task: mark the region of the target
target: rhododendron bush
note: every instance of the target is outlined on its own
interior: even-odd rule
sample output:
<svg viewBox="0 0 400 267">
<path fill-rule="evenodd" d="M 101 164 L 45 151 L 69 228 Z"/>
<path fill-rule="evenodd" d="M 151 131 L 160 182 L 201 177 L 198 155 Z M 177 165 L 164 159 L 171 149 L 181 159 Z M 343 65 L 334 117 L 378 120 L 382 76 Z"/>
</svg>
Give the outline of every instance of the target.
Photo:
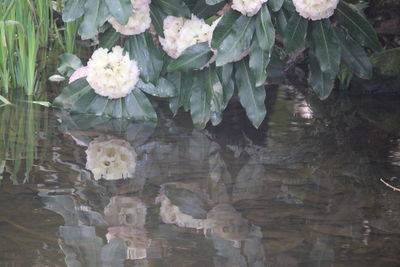
<svg viewBox="0 0 400 267">
<path fill-rule="evenodd" d="M 76 66 L 69 70 L 70 83 L 55 101 L 59 106 L 72 112 L 139 120 L 157 120 L 157 114 L 154 108 L 154 98 L 164 98 L 168 100 L 171 111 L 175 114 L 181 109 L 190 112 L 194 125 L 203 129 L 210 121 L 214 126 L 221 122 L 223 113 L 233 95 L 237 95 L 249 118 L 255 127 L 259 127 L 266 115 L 265 99 L 266 95 L 264 86 L 268 78 L 275 78 L 284 71 L 285 61 L 292 60 L 295 55 L 305 54 L 309 85 L 322 100 L 329 96 L 338 77 L 355 75 L 366 80 L 372 76 L 372 67 L 366 52 L 382 50 L 376 34 L 358 7 L 343 0 L 146 0 L 66 0 L 62 13 L 63 21 L 68 22 L 80 19 L 81 23 L 78 32 L 83 40 L 90 39 L 95 45 L 87 66 Z M 64 59 L 80 61 L 71 55 L 63 55 Z"/>
</svg>

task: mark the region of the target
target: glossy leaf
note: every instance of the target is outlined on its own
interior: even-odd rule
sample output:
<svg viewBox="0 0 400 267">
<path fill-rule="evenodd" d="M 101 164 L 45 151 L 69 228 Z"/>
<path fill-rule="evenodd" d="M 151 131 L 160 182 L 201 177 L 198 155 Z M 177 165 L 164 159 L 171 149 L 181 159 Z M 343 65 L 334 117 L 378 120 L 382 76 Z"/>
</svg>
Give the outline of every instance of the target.
<svg viewBox="0 0 400 267">
<path fill-rule="evenodd" d="M 322 72 L 328 72 L 335 76 L 338 72 L 340 63 L 341 50 L 339 45 L 337 44 L 333 30 L 333 29 L 329 20 L 320 20 L 312 23 L 312 36 L 314 48 L 314 52 L 316 57 L 319 62 L 320 67 Z"/>
<path fill-rule="evenodd" d="M 84 8 L 86 1 L 87 0 L 67 0 L 64 5 L 64 7 L 62 13 L 62 18 L 64 22 L 70 22 L 74 21 L 78 18 L 82 16 L 84 13 Z"/>
<path fill-rule="evenodd" d="M 317 95 L 321 100 L 323 100 L 327 99 L 332 91 L 334 86 L 335 76 L 331 74 L 326 72 L 322 72 L 318 61 L 316 57 L 311 53 L 310 52 L 309 60 L 310 58 L 309 71 L 309 82 L 311 86 Z"/>
<path fill-rule="evenodd" d="M 268 4 L 274 12 L 276 12 L 280 10 L 284 2 L 284 0 L 270 0 L 267 2 Z"/>
<path fill-rule="evenodd" d="M 217 68 L 216 69 L 218 75 L 223 87 L 223 109 L 225 109 L 233 95 L 234 91 L 234 80 L 232 76 L 233 72 L 233 63 L 229 63 Z"/>
<path fill-rule="evenodd" d="M 223 0 L 205 0 L 206 4 L 211 5 L 215 5 L 222 2 L 226 2 Z"/>
<path fill-rule="evenodd" d="M 109 27 L 101 36 L 100 40 L 99 41 L 99 47 L 110 49 L 114 46 L 115 46 L 121 35 L 118 31 L 117 33 L 113 27 Z"/>
<path fill-rule="evenodd" d="M 156 32 L 159 36 L 164 37 L 163 26 L 163 22 L 167 14 L 164 13 L 161 8 L 157 6 L 152 2 L 150 5 L 150 12 L 152 24 L 153 24 Z"/>
<path fill-rule="evenodd" d="M 297 12 L 293 13 L 287 24 L 287 26 L 284 33 L 284 45 L 285 51 L 289 53 L 297 49 L 305 47 L 304 46 L 304 44 L 308 26 L 308 20 L 303 18 L 298 14 L 296 13 Z"/>
<path fill-rule="evenodd" d="M 372 65 L 363 47 L 362 47 L 355 41 L 349 36 L 339 29 L 335 27 L 335 34 L 341 48 L 342 58 L 345 63 L 352 72 L 360 78 L 367 79 L 371 78 L 372 74 Z"/>
<path fill-rule="evenodd" d="M 192 10 L 192 13 L 196 15 L 197 17 L 201 18 L 206 19 L 215 15 L 218 11 L 222 9 L 225 4 L 225 1 L 218 1 L 220 2 L 212 5 L 206 4 L 207 0 L 198 0 L 194 6 Z"/>
<path fill-rule="evenodd" d="M 204 85 L 204 81 L 206 81 L 207 70 L 206 70 L 196 72 L 194 77 L 190 100 L 190 110 L 192 119 L 194 124 L 196 128 L 203 129 L 207 124 L 210 119 L 210 110 L 212 93 L 210 89 Z"/>
<path fill-rule="evenodd" d="M 182 0 L 153 0 L 152 2 L 156 5 L 161 8 L 162 11 L 169 15 L 180 17 L 183 17 L 190 18 L 191 14 L 190 10 Z"/>
<path fill-rule="evenodd" d="M 163 58 L 161 53 L 159 49 L 155 46 L 151 34 L 146 32 L 139 35 L 135 35 L 131 36 L 126 40 L 125 45 L 125 50 L 129 52 L 130 58 L 137 61 L 140 72 L 140 77 L 146 82 L 157 83 L 158 80 L 163 67 Z"/>
<path fill-rule="evenodd" d="M 111 15 L 115 18 L 117 22 L 123 25 L 127 24 L 130 16 L 132 15 L 133 10 L 132 5 L 130 0 L 105 0 L 105 2 Z"/>
<path fill-rule="evenodd" d="M 361 43 L 361 45 L 368 47 L 376 51 L 382 50 L 382 46 L 379 42 L 377 35 L 373 28 L 365 18 L 356 10 L 348 4 L 343 1 L 340 1 L 336 10 L 335 13 L 338 20 L 349 32 L 353 37 L 356 40 Z"/>
<path fill-rule="evenodd" d="M 214 49 L 218 49 L 223 40 L 231 33 L 233 25 L 238 19 L 241 15 L 239 12 L 233 10 L 229 10 L 229 11 L 225 13 L 223 17 L 221 19 L 213 32 L 211 47 Z"/>
<path fill-rule="evenodd" d="M 236 75 L 235 75 L 238 91 L 240 102 L 245 109 L 248 117 L 255 127 L 257 128 L 260 126 L 266 115 L 266 107 L 264 102 L 266 95 L 265 89 L 263 86 L 257 87 L 255 86 L 255 82 L 248 64 L 247 60 L 243 60 L 235 64 L 236 68 Z"/>
<path fill-rule="evenodd" d="M 203 67 L 208 63 L 211 58 L 213 54 L 209 47 L 208 42 L 204 42 L 202 43 L 196 44 L 184 50 L 180 56 L 169 64 L 167 70 L 169 72 L 182 71 L 184 72 L 196 69 L 199 69 Z"/>
<path fill-rule="evenodd" d="M 82 67 L 82 63 L 80 59 L 75 55 L 68 53 L 64 53 L 58 57 L 59 63 L 58 72 L 63 75 L 66 76 L 71 76 L 74 71 L 81 67 Z"/>
<path fill-rule="evenodd" d="M 225 108 L 224 103 L 224 89 L 214 66 L 210 66 L 209 68 L 205 69 L 205 75 L 206 79 L 205 82 L 206 86 L 206 90 L 211 92 L 211 99 L 210 110 L 211 112 L 210 117 L 211 121 L 214 126 L 219 124 L 222 120 L 222 113 Z"/>
<path fill-rule="evenodd" d="M 266 51 L 271 51 L 273 46 L 275 42 L 275 28 L 272 22 L 270 13 L 269 12 L 267 5 L 263 5 L 257 15 L 256 22 L 256 32 L 258 43 L 260 48 Z"/>
<path fill-rule="evenodd" d="M 143 121 L 157 121 L 157 116 L 148 98 L 137 88 L 136 88 L 126 97 L 118 99 L 110 99 L 96 94 L 92 88 L 91 88 L 84 77 L 72 83 L 63 89 L 62 93 L 55 99 L 54 103 L 55 105 L 68 110 L 72 113 L 93 114 L 99 116 L 103 116 L 115 118 L 125 118 Z"/>
<path fill-rule="evenodd" d="M 267 67 L 269 63 L 270 59 L 270 53 L 272 52 L 263 51 L 259 46 L 257 40 L 254 40 L 252 46 L 250 50 L 249 65 L 250 68 L 254 78 L 255 78 L 255 84 L 258 88 L 258 86 L 262 86 L 264 85 L 267 78 Z"/>
<path fill-rule="evenodd" d="M 221 66 L 227 63 L 235 61 L 238 57 L 242 55 L 250 46 L 251 41 L 255 30 L 255 24 L 254 19 L 246 16 L 241 16 L 235 22 L 232 27 L 232 30 L 227 37 L 223 40 L 218 49 L 216 60 L 216 65 Z"/>
<path fill-rule="evenodd" d="M 87 0 L 84 8 L 85 12 L 83 20 L 80 25 L 78 30 L 78 34 L 80 35 L 83 40 L 89 39 L 95 37 L 99 31 L 99 27 L 103 25 L 107 20 L 109 16 L 109 12 L 106 5 L 105 5 L 104 1 L 92 0 Z"/>
<path fill-rule="evenodd" d="M 138 82 L 136 86 L 136 87 L 140 89 L 144 92 L 153 96 L 160 97 L 174 97 L 175 95 L 175 86 L 169 81 L 162 77 L 161 77 L 158 82 L 156 86 L 150 83 L 146 83 L 140 80 Z"/>
</svg>

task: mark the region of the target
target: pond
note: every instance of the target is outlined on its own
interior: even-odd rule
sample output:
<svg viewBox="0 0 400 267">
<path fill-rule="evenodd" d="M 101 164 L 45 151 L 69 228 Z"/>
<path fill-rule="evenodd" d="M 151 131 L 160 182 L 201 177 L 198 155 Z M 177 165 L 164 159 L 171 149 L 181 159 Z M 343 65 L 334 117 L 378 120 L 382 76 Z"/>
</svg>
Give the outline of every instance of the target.
<svg viewBox="0 0 400 267">
<path fill-rule="evenodd" d="M 0 209 L 0 266 L 289 266 L 400 266 L 400 193 L 389 188 L 380 179 L 394 186 L 399 185 L 400 159 L 400 97 L 359 97 L 335 96 L 328 103 L 306 98 L 289 85 L 268 89 L 267 118 L 258 130 L 252 127 L 242 109 L 234 101 L 225 114 L 224 120 L 220 127 L 194 130 L 187 113 L 173 119 L 165 109 L 165 103 L 159 103 L 160 122 L 156 125 L 109 120 L 72 115 L 27 104 L 1 108 Z M 117 180 L 93 179 L 127 177 L 130 173 L 131 178 Z"/>
</svg>

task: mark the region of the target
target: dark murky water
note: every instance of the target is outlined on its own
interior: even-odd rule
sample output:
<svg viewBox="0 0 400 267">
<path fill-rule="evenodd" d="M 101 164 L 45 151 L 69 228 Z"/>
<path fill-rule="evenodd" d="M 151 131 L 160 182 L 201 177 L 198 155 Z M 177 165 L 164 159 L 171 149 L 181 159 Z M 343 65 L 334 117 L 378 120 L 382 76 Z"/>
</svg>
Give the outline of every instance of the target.
<svg viewBox="0 0 400 267">
<path fill-rule="evenodd" d="M 254 266 L 400 266 L 400 193 L 390 189 L 381 182 L 381 178 L 393 185 L 399 185 L 400 165 L 400 99 L 368 97 L 353 99 L 338 97 L 329 104 L 305 99 L 288 87 L 269 91 L 268 118 L 258 131 L 250 127 L 241 110 L 233 105 L 221 127 L 201 131 L 193 130 L 187 117 L 183 115 L 173 120 L 163 118 L 157 126 L 145 124 L 107 121 L 43 110 L 36 105 L 23 105 L 18 109 L 9 107 L 0 109 L 1 128 L 0 177 L 0 266 Z M 132 178 L 114 181 L 94 178 L 115 179 L 123 176 Z"/>
</svg>

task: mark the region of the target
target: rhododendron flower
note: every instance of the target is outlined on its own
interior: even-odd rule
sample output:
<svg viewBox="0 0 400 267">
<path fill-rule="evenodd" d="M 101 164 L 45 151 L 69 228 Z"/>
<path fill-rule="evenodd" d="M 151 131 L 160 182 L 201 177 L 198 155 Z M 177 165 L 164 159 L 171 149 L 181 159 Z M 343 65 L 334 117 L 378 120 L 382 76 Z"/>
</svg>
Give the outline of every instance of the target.
<svg viewBox="0 0 400 267">
<path fill-rule="evenodd" d="M 249 16 L 253 16 L 258 13 L 258 12 L 263 4 L 269 0 L 233 0 L 232 5 L 232 9 L 236 10 L 243 14 L 244 15 Z"/>
<path fill-rule="evenodd" d="M 87 66 L 85 67 L 81 67 L 76 70 L 75 71 L 70 77 L 69 80 L 69 84 L 70 84 L 75 81 L 79 79 L 87 76 L 88 74 L 88 68 Z"/>
<path fill-rule="evenodd" d="M 123 25 L 119 24 L 115 18 L 111 17 L 108 21 L 114 28 L 118 32 L 125 35 L 136 35 L 145 32 L 149 28 L 151 24 L 150 9 L 150 4 L 151 0 L 131 0 L 132 5 L 133 9 L 133 12 L 129 19 L 127 24 Z"/>
<path fill-rule="evenodd" d="M 328 18 L 333 15 L 334 11 L 336 8 L 339 1 L 340 0 L 293 0 L 293 3 L 295 7 L 297 12 L 303 17 L 307 19 L 316 20 L 324 19 Z"/>
<path fill-rule="evenodd" d="M 136 153 L 129 143 L 123 140 L 115 139 L 108 140 L 105 138 L 101 137 L 91 141 L 86 151 L 87 157 L 86 169 L 90 170 L 94 174 L 94 179 L 99 180 L 99 179 L 114 180 L 132 177 L 136 166 Z"/>
<path fill-rule="evenodd" d="M 182 52 L 187 48 L 193 45 L 204 42 L 209 41 L 210 35 L 211 26 L 205 23 L 204 20 L 200 19 L 193 15 L 191 19 L 179 18 L 181 17 L 167 16 L 164 20 L 163 28 L 165 38 L 159 38 L 161 44 L 165 52 L 171 57 L 175 59 L 179 57 Z"/>
<path fill-rule="evenodd" d="M 116 46 L 109 53 L 107 49 L 101 48 L 97 49 L 93 54 L 87 65 L 87 81 L 97 94 L 113 99 L 124 97 L 130 93 L 134 88 L 139 79 L 139 70 L 136 61 L 130 59 L 128 54 L 124 55 L 122 47 Z"/>
</svg>

